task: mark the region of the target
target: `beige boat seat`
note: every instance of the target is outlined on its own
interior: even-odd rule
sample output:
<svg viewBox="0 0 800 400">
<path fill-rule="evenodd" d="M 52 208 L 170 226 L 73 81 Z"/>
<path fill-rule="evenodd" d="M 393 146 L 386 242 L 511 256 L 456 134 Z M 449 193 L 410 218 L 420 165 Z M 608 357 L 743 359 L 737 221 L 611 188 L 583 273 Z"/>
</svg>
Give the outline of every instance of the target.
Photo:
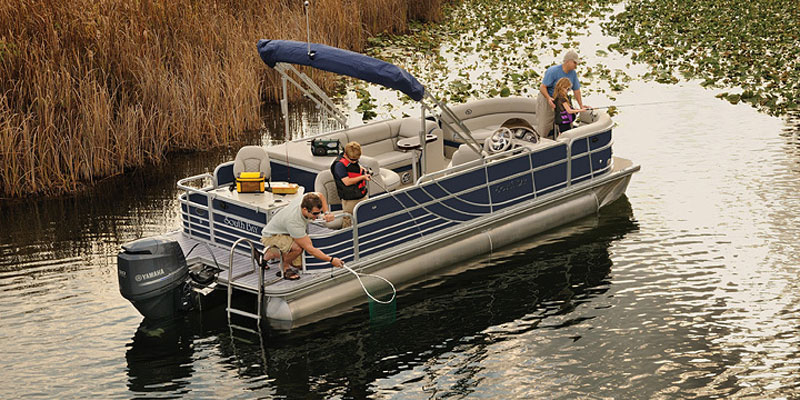
<svg viewBox="0 0 800 400">
<path fill-rule="evenodd" d="M 453 154 L 449 167 L 457 166 L 463 164 L 476 160 L 480 159 L 480 155 L 471 148 L 466 144 L 462 144 Z"/>
<path fill-rule="evenodd" d="M 244 146 L 238 151 L 234 161 L 233 169 L 234 177 L 238 177 L 243 172 L 261 172 L 268 181 L 270 174 L 270 161 L 269 156 L 264 148 L 260 146 Z"/>
<path fill-rule="evenodd" d="M 398 173 L 386 168 L 380 168 L 378 160 L 371 157 L 362 155 L 359 160 L 359 164 L 365 168 L 370 169 L 374 172 L 372 179 L 368 184 L 369 194 L 373 196 L 387 191 L 392 191 L 400 187 L 401 179 Z"/>
</svg>

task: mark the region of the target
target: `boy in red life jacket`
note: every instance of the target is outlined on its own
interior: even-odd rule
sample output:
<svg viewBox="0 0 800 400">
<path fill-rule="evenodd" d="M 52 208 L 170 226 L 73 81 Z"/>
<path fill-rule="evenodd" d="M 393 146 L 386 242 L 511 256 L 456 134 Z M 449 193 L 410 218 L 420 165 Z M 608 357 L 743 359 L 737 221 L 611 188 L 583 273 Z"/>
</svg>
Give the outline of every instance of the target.
<svg viewBox="0 0 800 400">
<path fill-rule="evenodd" d="M 361 147 L 359 143 L 355 142 L 349 142 L 345 147 L 344 151 L 331 166 L 331 170 L 336 186 L 338 195 L 342 200 L 342 207 L 345 212 L 352 214 L 356 205 L 360 202 L 368 198 L 368 193 L 367 182 L 372 178 L 366 172 L 357 162 L 361 156 Z M 352 220 L 348 215 L 343 218 L 343 229 L 352 225 Z"/>
</svg>

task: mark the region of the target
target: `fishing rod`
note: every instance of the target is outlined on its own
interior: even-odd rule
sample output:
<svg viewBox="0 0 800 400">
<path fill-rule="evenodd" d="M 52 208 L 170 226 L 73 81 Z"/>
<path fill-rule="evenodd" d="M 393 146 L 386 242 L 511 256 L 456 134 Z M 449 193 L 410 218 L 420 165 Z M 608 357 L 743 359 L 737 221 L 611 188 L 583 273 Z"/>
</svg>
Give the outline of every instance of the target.
<svg viewBox="0 0 800 400">
<path fill-rule="evenodd" d="M 656 105 L 660 104 L 677 103 L 681 101 L 658 101 L 660 102 L 640 103 L 633 103 L 617 105 L 604 106 L 600 107 L 592 107 L 588 110 L 595 110 L 613 108 L 640 106 Z"/>
</svg>

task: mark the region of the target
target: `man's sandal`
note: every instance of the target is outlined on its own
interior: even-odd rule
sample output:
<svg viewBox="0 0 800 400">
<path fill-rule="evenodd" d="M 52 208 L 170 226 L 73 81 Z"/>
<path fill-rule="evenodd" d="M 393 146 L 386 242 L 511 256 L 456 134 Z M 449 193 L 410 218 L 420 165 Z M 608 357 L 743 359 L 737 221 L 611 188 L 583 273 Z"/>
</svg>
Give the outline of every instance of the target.
<svg viewBox="0 0 800 400">
<path fill-rule="evenodd" d="M 300 279 L 300 275 L 292 268 L 289 269 L 283 272 L 283 279 L 288 280 L 296 280 Z M 280 277 L 281 275 L 281 271 L 276 272 L 276 276 Z"/>
</svg>

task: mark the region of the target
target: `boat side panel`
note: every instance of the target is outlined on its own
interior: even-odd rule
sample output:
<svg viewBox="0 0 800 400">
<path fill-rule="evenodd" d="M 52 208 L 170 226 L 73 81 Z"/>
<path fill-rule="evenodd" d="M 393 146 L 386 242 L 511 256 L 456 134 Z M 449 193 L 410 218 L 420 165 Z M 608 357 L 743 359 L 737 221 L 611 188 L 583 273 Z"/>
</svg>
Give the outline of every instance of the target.
<svg viewBox="0 0 800 400">
<path fill-rule="evenodd" d="M 526 174 L 497 183 L 490 186 L 492 201 L 492 205 L 495 210 L 502 209 L 516 204 L 523 201 L 535 198 L 533 187 L 533 181 L 530 174 Z"/>
<path fill-rule="evenodd" d="M 346 262 L 352 262 L 354 258 L 353 251 L 352 230 L 345 230 L 331 236 L 319 237 L 310 237 L 314 246 L 330 256 L 336 257 Z M 322 261 L 304 251 L 306 268 L 310 270 L 331 268 L 331 263 Z"/>
<path fill-rule="evenodd" d="M 455 209 L 456 211 L 464 213 L 486 213 L 490 211 L 488 193 L 484 187 L 479 187 L 475 189 L 461 193 L 457 193 L 446 190 L 438 181 L 425 185 L 420 189 L 429 194 L 431 198 L 444 199 L 448 197 L 455 196 L 443 201 L 447 206 Z"/>
<path fill-rule="evenodd" d="M 571 183 L 574 184 L 587 179 L 591 178 L 590 171 L 591 173 L 590 162 L 590 155 L 586 155 L 578 158 L 573 158 L 571 161 Z"/>
<path fill-rule="evenodd" d="M 534 168 L 550 164 L 559 161 L 565 161 L 567 156 L 567 147 L 565 143 L 564 145 L 551 147 L 541 150 L 536 152 L 531 155 L 532 159 L 532 164 Z"/>
<path fill-rule="evenodd" d="M 611 129 L 603 132 L 593 135 L 589 137 L 590 145 L 590 150 L 595 150 L 605 146 L 609 144 L 611 140 Z"/>
<path fill-rule="evenodd" d="M 220 165 L 214 172 L 214 176 L 217 186 L 224 186 L 234 183 L 233 162 L 229 162 Z"/>
<path fill-rule="evenodd" d="M 555 191 L 556 190 L 566 187 L 566 161 L 534 172 L 535 182 L 537 192 L 537 196 Z"/>
<path fill-rule="evenodd" d="M 584 153 L 588 152 L 588 143 L 585 137 L 584 138 L 576 139 L 572 142 L 571 147 L 571 157 L 575 157 Z"/>
<path fill-rule="evenodd" d="M 591 155 L 592 172 L 596 175 L 599 175 L 599 173 L 608 171 L 610 166 L 610 162 L 612 158 L 612 150 L 610 147 L 593 153 Z"/>
<path fill-rule="evenodd" d="M 489 181 L 497 181 L 521 173 L 523 173 L 530 170 L 530 161 L 528 157 L 518 157 L 499 163 L 492 163 L 487 168 L 488 177 Z"/>
</svg>

